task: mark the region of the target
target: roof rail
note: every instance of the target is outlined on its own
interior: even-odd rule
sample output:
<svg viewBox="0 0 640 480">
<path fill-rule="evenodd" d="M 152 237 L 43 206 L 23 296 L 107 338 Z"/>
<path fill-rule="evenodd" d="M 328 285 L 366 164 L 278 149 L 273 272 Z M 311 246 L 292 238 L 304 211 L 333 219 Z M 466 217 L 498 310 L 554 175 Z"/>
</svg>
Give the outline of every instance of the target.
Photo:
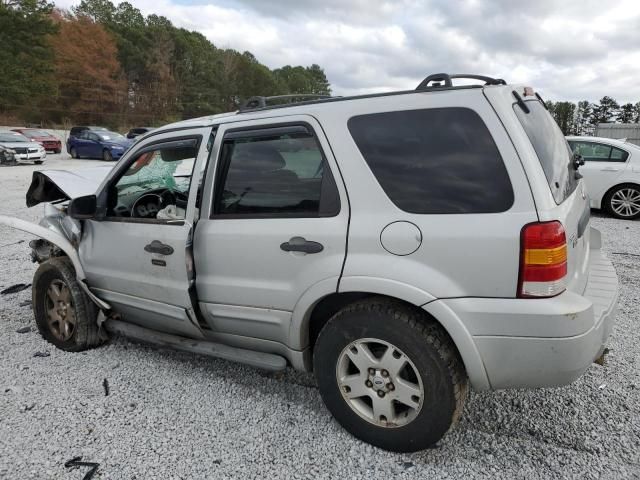
<svg viewBox="0 0 640 480">
<path fill-rule="evenodd" d="M 417 87 L 416 90 L 422 90 L 441 87 L 446 87 L 450 88 L 453 87 L 452 79 L 468 79 L 479 80 L 485 82 L 485 85 L 507 85 L 506 80 L 481 75 L 469 74 L 456 74 L 438 73 L 427 76 Z"/>
<path fill-rule="evenodd" d="M 268 96 L 270 97 L 260 96 L 254 96 L 249 98 L 239 109 L 240 112 L 269 107 L 268 102 L 276 100 L 293 100 L 286 103 L 297 103 L 300 101 L 333 98 L 329 95 L 315 94 L 290 94 L 290 95 Z"/>
</svg>

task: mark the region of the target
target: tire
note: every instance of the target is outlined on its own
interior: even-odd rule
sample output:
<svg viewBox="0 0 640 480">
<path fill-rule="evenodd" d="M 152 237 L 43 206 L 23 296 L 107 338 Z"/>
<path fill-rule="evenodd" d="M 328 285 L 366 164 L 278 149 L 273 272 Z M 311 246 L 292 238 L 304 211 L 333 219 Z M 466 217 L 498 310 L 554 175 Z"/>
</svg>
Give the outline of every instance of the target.
<svg viewBox="0 0 640 480">
<path fill-rule="evenodd" d="M 44 339 L 64 351 L 75 352 L 84 350 L 97 346 L 101 343 L 97 321 L 98 309 L 80 287 L 71 261 L 66 257 L 53 257 L 41 264 L 34 275 L 32 291 L 32 297 L 33 309 L 37 327 Z M 49 314 L 56 298 L 61 302 L 53 314 Z M 71 326 L 71 319 L 76 323 Z"/>
<path fill-rule="evenodd" d="M 43 163 L 43 161 L 41 160 L 34 160 L 34 164 L 39 165 Z"/>
<path fill-rule="evenodd" d="M 55 155 L 56 154 L 60 154 L 62 150 L 61 148 L 59 149 L 54 150 Z"/>
<path fill-rule="evenodd" d="M 315 345 L 313 362 L 315 374 L 323 401 L 338 422 L 354 436 L 377 447 L 396 452 L 412 452 L 424 449 L 436 443 L 460 418 L 468 392 L 468 380 L 462 363 L 448 335 L 435 322 L 401 303 L 378 298 L 349 305 L 332 317 L 322 329 Z M 374 376 L 365 368 L 368 385 L 364 385 L 362 373 L 350 359 L 347 349 L 354 355 L 353 346 L 361 356 L 363 344 L 376 356 Z M 382 415 L 377 422 L 373 408 L 374 402 L 386 400 L 391 407 L 389 415 L 396 418 L 391 421 Z M 400 359 L 396 365 L 403 364 L 400 377 L 390 368 L 385 378 L 386 357 L 393 365 L 393 360 L 384 354 L 399 355 Z M 400 397 L 409 398 L 408 403 L 413 402 L 413 409 L 395 399 Z M 355 378 L 339 385 L 339 379 L 343 373 L 350 378 Z M 384 399 L 377 390 L 383 382 L 391 382 L 382 387 Z M 415 392 L 416 385 L 420 394 L 408 396 L 407 392 Z M 351 401 L 346 398 L 347 393 L 357 398 Z M 384 341 L 387 347 L 370 340 Z M 406 386 L 412 384 L 414 389 L 407 390 Z M 359 363 L 363 359 L 355 356 Z M 353 390 L 345 384 L 353 385 Z"/>
<path fill-rule="evenodd" d="M 104 149 L 103 152 L 103 160 L 106 161 L 113 161 L 113 157 L 111 153 L 108 149 Z"/>
<path fill-rule="evenodd" d="M 607 193 L 604 199 L 604 204 L 605 208 L 610 215 L 618 219 L 631 220 L 640 218 L 640 186 L 633 184 L 622 184 L 617 186 Z"/>
<path fill-rule="evenodd" d="M 71 147 L 70 151 L 69 152 L 72 158 L 76 159 L 80 158 L 76 151 L 75 147 Z"/>
</svg>

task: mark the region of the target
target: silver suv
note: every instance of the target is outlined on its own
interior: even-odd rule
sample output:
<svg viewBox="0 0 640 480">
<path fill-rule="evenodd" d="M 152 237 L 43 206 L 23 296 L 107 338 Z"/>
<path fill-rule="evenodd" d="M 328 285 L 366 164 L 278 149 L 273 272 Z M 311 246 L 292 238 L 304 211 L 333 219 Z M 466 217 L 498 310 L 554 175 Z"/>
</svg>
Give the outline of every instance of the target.
<svg viewBox="0 0 640 480">
<path fill-rule="evenodd" d="M 577 379 L 603 351 L 614 321 L 618 295 L 617 275 L 601 249 L 600 233 L 589 225 L 589 202 L 579 170 L 580 163 L 534 90 L 488 77 L 440 74 L 426 78 L 415 90 L 353 97 L 276 99 L 252 98 L 240 111 L 176 123 L 143 135 L 116 165 L 68 173 L 61 171 L 36 172 L 26 198 L 28 207 L 46 201 L 45 217 L 39 226 L 3 216 L 0 221 L 41 237 L 32 243 L 33 258 L 40 263 L 33 282 L 33 310 L 41 335 L 58 347 L 72 352 L 100 345 L 110 331 L 148 342 L 278 370 L 287 367 L 314 372 L 325 406 L 350 433 L 372 444 L 393 451 L 416 451 L 437 442 L 460 417 L 469 386 L 481 390 L 564 385 Z M 480 83 L 454 87 L 452 79 L 469 76 Z"/>
</svg>

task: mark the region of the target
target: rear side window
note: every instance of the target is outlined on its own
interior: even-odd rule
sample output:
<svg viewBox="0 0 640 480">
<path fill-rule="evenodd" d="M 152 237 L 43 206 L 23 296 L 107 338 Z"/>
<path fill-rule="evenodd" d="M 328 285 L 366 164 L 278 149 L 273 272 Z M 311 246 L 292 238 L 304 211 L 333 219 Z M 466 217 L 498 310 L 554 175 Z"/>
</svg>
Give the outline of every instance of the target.
<svg viewBox="0 0 640 480">
<path fill-rule="evenodd" d="M 428 109 L 391 112 L 356 116 L 349 120 L 348 127 L 357 146 L 374 175 L 389 198 L 397 207 L 409 213 L 424 214 L 492 213 L 509 210 L 514 199 L 511 183 L 502 159 L 490 133 L 478 114 L 468 108 L 435 108 Z"/>
<path fill-rule="evenodd" d="M 514 104 L 513 108 L 529 139 L 535 150 L 544 172 L 555 201 L 559 205 L 574 192 L 578 183 L 573 165 L 573 154 L 569 145 L 562 132 L 551 115 L 537 99 L 525 103 L 531 112 L 525 113 L 520 106 Z"/>
<path fill-rule="evenodd" d="M 586 162 L 598 161 L 605 162 L 626 162 L 629 154 L 625 151 L 609 145 L 591 142 L 586 142 L 570 141 L 569 143 L 574 153 L 581 155 Z"/>
<path fill-rule="evenodd" d="M 282 217 L 320 217 L 337 215 L 340 208 L 339 195 L 332 174 L 317 140 L 309 128 L 302 125 L 294 125 L 289 127 L 260 129 L 251 131 L 241 131 L 225 135 L 221 152 L 221 165 L 214 202 L 214 215 L 220 217 L 229 216 L 237 218 Z"/>
</svg>

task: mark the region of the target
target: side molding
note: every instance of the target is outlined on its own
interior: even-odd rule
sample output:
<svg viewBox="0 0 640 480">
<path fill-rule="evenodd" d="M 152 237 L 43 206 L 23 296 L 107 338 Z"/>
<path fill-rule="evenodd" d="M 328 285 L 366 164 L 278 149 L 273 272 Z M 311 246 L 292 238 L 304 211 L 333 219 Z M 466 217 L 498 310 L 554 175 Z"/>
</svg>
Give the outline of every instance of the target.
<svg viewBox="0 0 640 480">
<path fill-rule="evenodd" d="M 84 271 L 77 252 L 66 238 L 59 234 L 49 229 L 18 218 L 0 215 L 0 224 L 4 225 L 35 235 L 48 241 L 60 248 L 70 259 L 74 267 L 78 281 L 85 292 L 91 299 L 95 303 L 103 310 L 110 310 L 110 305 L 96 297 L 89 289 L 85 282 L 86 278 Z"/>
</svg>

